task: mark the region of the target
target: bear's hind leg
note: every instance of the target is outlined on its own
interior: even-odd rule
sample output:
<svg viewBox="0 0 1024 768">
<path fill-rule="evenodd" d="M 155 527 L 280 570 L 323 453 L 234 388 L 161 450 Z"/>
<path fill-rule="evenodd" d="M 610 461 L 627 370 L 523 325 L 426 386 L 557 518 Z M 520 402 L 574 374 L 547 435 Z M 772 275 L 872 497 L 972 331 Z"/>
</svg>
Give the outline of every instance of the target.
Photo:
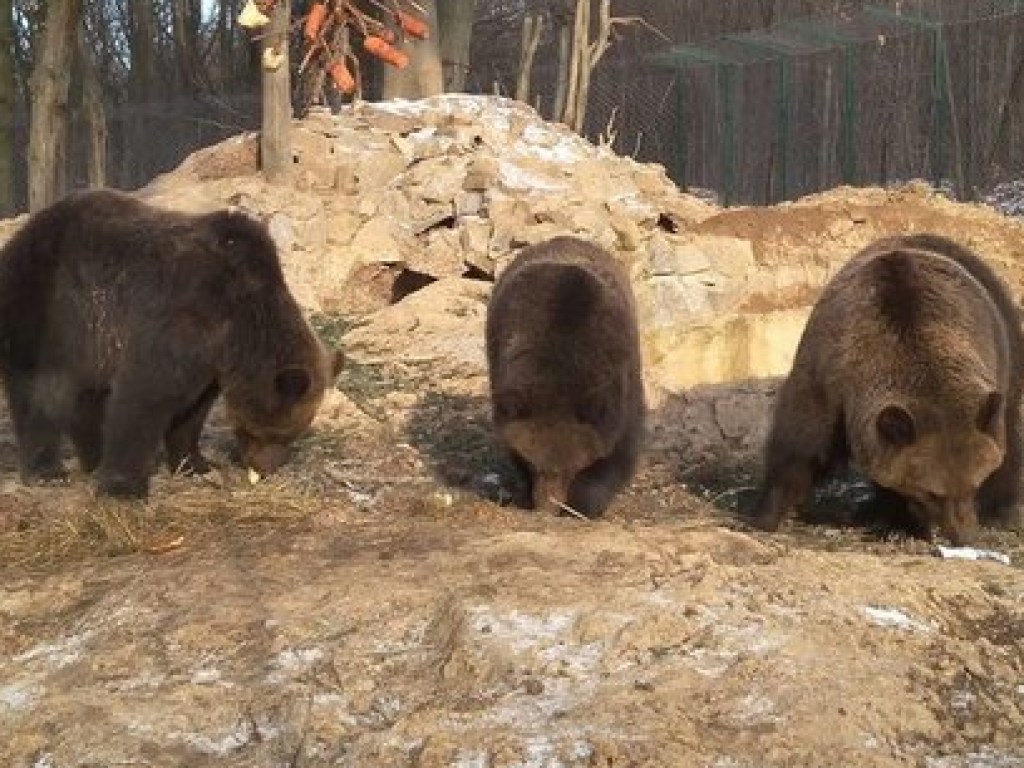
<svg viewBox="0 0 1024 768">
<path fill-rule="evenodd" d="M 977 493 L 977 508 L 979 521 L 983 524 L 1010 527 L 1018 526 L 1021 521 L 1021 513 L 1019 505 L 1022 463 L 1021 428 L 1021 418 L 1018 406 L 1007 407 L 1006 420 L 1006 447 L 1002 464 L 982 484 Z"/>
<path fill-rule="evenodd" d="M 94 390 L 85 390 L 78 394 L 72 414 L 68 424 L 68 433 L 76 452 L 82 470 L 89 473 L 95 470 L 102 458 L 102 440 L 104 409 L 107 393 Z"/>
<path fill-rule="evenodd" d="M 30 374 L 6 371 L 6 387 L 10 411 L 17 444 L 19 473 L 22 481 L 25 485 L 67 482 L 68 475 L 59 455 L 62 431 L 60 421 L 53 412 L 55 405 L 59 411 L 59 396 L 48 397 L 42 389 L 46 384 L 38 377 Z"/>
<path fill-rule="evenodd" d="M 142 498 L 148 494 L 149 478 L 155 468 L 157 451 L 179 403 L 166 393 L 154 388 L 146 375 L 118 374 L 107 402 L 104 422 L 102 459 L 96 473 L 96 480 L 99 491 L 106 495 L 123 498 Z"/>
<path fill-rule="evenodd" d="M 776 531 L 786 517 L 801 510 L 811 496 L 815 482 L 846 454 L 847 448 L 840 413 L 830 413 L 824 399 L 809 382 L 795 380 L 791 377 L 782 387 L 771 430 L 765 447 L 763 478 L 757 501 L 751 515 L 752 524 L 763 530 Z"/>
</svg>

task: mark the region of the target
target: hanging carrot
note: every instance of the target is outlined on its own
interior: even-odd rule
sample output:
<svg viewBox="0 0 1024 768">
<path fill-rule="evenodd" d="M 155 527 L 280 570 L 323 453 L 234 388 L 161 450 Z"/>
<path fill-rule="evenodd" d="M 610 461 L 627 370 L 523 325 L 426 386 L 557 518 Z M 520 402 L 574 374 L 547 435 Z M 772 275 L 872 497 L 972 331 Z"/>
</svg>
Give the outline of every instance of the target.
<svg viewBox="0 0 1024 768">
<path fill-rule="evenodd" d="M 325 4 L 320 2 L 316 2 L 311 5 L 305 21 L 304 34 L 307 40 L 311 41 L 315 40 L 323 25 L 327 12 Z"/>
<path fill-rule="evenodd" d="M 404 69 L 409 63 L 409 56 L 403 51 L 394 47 L 378 36 L 368 35 L 364 39 L 364 48 L 373 55 L 399 69 Z"/>
<path fill-rule="evenodd" d="M 332 81 L 339 91 L 345 94 L 352 94 L 355 90 L 356 84 L 355 80 L 344 61 L 340 60 L 335 60 L 329 66 L 329 71 Z"/>
<path fill-rule="evenodd" d="M 400 28 L 406 33 L 412 37 L 424 40 L 429 37 L 429 29 L 427 25 L 423 20 L 403 11 L 396 11 L 395 16 Z"/>
</svg>

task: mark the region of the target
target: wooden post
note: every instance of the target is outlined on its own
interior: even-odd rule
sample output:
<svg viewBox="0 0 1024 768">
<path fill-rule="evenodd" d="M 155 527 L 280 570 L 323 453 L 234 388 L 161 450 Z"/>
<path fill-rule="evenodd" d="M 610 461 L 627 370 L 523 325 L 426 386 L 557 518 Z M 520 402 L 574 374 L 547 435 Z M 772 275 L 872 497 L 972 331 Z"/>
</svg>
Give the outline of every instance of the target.
<svg viewBox="0 0 1024 768">
<path fill-rule="evenodd" d="M 292 163 L 290 78 L 288 52 L 288 33 L 290 14 L 290 0 L 279 0 L 272 11 L 261 45 L 262 98 L 261 165 L 264 176 L 268 182 L 278 184 L 288 180 Z"/>
</svg>

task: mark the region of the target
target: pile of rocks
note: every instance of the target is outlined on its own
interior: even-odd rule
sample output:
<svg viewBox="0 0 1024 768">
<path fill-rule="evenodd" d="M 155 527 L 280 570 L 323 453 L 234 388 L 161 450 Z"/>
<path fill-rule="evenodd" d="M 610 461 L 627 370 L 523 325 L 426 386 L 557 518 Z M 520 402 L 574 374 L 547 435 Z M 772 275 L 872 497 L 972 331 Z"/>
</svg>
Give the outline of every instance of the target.
<svg viewBox="0 0 1024 768">
<path fill-rule="evenodd" d="M 1024 226 L 986 206 L 958 204 L 922 182 L 889 189 L 840 188 L 774 207 L 725 209 L 678 191 L 660 166 L 635 162 L 543 120 L 530 107 L 503 98 L 452 94 L 414 102 L 359 103 L 335 115 L 318 111 L 293 124 L 294 169 L 291 185 L 268 186 L 258 173 L 258 138 L 244 135 L 202 151 L 142 191 L 151 200 L 174 207 L 200 209 L 230 203 L 250 210 L 268 220 L 294 293 L 309 309 L 360 315 L 361 323 L 344 340 L 353 360 L 428 360 L 438 376 L 478 380 L 484 373 L 482 327 L 489 282 L 520 247 L 559 234 L 578 234 L 612 249 L 631 270 L 637 299 L 650 403 L 682 403 L 685 421 L 711 424 L 702 441 L 743 451 L 757 444 L 767 412 L 766 401 L 778 377 L 786 373 L 809 309 L 823 284 L 850 255 L 879 235 L 926 230 L 952 235 L 985 253 L 1018 288 L 1024 281 L 1016 255 L 1024 242 Z M 725 397 L 749 399 L 751 407 L 715 407 Z M 741 424 L 726 424 L 716 413 L 748 413 Z"/>
</svg>

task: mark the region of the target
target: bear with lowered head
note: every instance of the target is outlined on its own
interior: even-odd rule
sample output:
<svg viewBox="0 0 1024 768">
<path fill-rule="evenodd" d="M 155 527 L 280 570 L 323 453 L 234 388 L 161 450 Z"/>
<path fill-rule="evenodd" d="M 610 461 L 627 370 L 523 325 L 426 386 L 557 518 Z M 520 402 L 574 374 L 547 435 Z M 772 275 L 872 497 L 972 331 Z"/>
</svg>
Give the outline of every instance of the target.
<svg viewBox="0 0 1024 768">
<path fill-rule="evenodd" d="M 806 502 L 816 481 L 832 468 L 851 460 L 875 485 L 879 511 L 895 523 L 929 539 L 935 526 L 957 546 L 971 542 L 979 523 L 1012 524 L 1017 518 L 1021 476 L 1020 414 L 1024 361 L 1024 339 L 1014 304 L 1005 285 L 977 255 L 953 241 L 936 235 L 922 234 L 881 239 L 854 256 L 826 286 L 810 316 L 797 350 L 791 372 L 780 391 L 764 456 L 764 476 L 754 515 L 756 525 L 775 531 L 783 518 Z"/>
<path fill-rule="evenodd" d="M 489 301 L 485 333 L 493 415 L 498 440 L 510 453 L 528 487 L 526 505 L 551 510 L 562 504 L 591 517 L 601 512 L 632 476 L 644 428 L 645 411 L 639 345 L 632 290 L 624 270 L 603 248 L 576 238 L 560 237 L 523 249 L 501 275 Z"/>
<path fill-rule="evenodd" d="M 104 190 L 76 193 L 34 214 L 0 251 L 0 367 L 17 442 L 20 478 L 28 484 L 66 479 L 60 451 L 62 437 L 69 437 L 83 470 L 94 473 L 100 493 L 121 497 L 144 497 L 162 443 L 170 470 L 202 473 L 210 469 L 197 445 L 204 422 L 218 394 L 223 394 L 244 465 L 260 472 L 272 472 L 286 459 L 288 447 L 310 424 L 342 357 L 329 353 L 310 327 L 286 285 L 275 246 L 265 226 L 243 214 L 224 210 L 195 216 L 152 207 L 124 193 Z"/>
</svg>

